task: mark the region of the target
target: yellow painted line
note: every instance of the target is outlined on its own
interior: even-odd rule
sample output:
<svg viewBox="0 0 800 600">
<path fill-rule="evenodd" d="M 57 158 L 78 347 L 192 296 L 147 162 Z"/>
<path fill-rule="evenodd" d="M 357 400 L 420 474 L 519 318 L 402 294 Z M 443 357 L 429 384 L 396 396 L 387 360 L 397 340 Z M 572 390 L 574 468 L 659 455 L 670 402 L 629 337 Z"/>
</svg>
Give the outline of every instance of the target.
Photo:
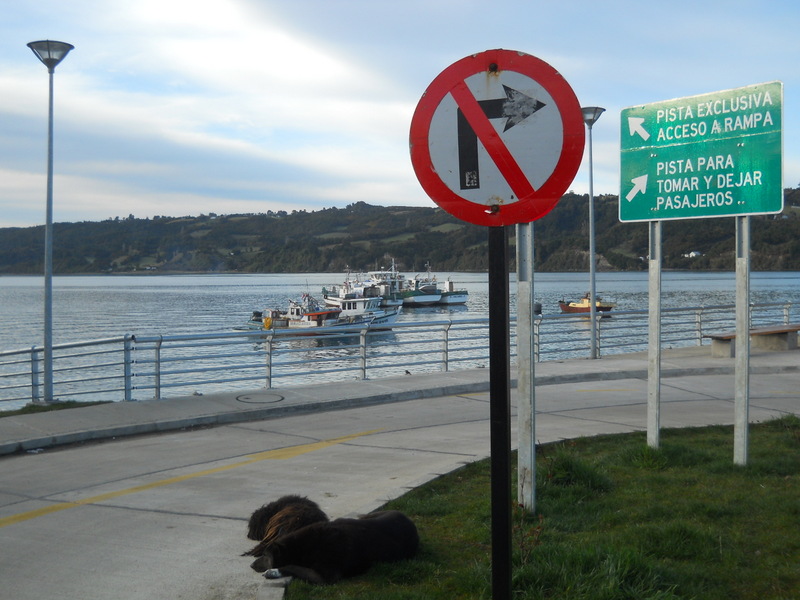
<svg viewBox="0 0 800 600">
<path fill-rule="evenodd" d="M 56 504 L 11 516 L 0 518 L 0 528 L 75 507 L 96 503 L 200 477 L 218 473 L 248 465 L 265 460 L 284 460 L 288 459 L 350 441 L 354 439 L 379 432 L 382 429 L 377 429 L 326 440 L 263 452 L 251 455 L 245 460 L 231 464 L 173 477 L 116 491 L 106 493 L 75 501 Z"/>
</svg>

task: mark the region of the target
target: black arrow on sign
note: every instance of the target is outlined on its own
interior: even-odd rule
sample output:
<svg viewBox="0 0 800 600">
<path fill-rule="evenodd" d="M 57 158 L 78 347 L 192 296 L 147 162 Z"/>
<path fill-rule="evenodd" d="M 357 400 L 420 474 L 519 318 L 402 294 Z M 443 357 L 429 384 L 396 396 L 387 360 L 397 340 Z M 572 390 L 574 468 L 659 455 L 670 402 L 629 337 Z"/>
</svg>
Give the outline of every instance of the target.
<svg viewBox="0 0 800 600">
<path fill-rule="evenodd" d="M 503 118 L 507 119 L 503 131 L 508 130 L 545 106 L 542 102 L 508 86 L 503 85 L 506 98 L 483 100 L 478 102 L 488 119 L 494 119 Z M 473 189 L 480 188 L 480 182 L 478 160 L 478 137 L 459 108 L 457 112 L 457 126 L 460 184 L 460 189 Z"/>
</svg>

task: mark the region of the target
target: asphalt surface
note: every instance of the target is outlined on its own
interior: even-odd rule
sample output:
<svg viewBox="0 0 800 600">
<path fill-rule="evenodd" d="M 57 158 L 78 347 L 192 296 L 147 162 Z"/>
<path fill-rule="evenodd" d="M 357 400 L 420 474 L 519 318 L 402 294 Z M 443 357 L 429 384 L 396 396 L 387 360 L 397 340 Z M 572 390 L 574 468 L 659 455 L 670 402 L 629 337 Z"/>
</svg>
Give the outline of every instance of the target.
<svg viewBox="0 0 800 600">
<path fill-rule="evenodd" d="M 283 597 L 283 587 L 266 581 L 249 569 L 250 558 L 239 556 L 252 545 L 245 535 L 247 518 L 255 508 L 289 492 L 309 496 L 332 517 L 367 513 L 411 488 L 489 454 L 489 371 L 479 370 L 398 378 L 107 405 L 0 419 L 0 599 L 54 598 L 84 600 L 115 598 L 249 599 L 271 600 Z M 647 355 L 636 354 L 592 360 L 554 361 L 536 365 L 537 442 L 543 443 L 580 436 L 643 430 L 646 426 Z M 662 427 L 679 427 L 733 423 L 734 359 L 712 358 L 709 346 L 663 352 L 661 367 Z M 753 353 L 750 363 L 750 419 L 759 421 L 800 410 L 800 351 Z"/>
</svg>

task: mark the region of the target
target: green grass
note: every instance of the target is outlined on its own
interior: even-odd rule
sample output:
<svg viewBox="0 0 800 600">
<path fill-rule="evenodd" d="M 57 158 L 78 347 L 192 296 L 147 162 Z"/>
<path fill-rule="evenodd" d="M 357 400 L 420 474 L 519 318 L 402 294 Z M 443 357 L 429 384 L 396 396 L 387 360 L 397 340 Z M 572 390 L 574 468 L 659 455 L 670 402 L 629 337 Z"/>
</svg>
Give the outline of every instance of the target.
<svg viewBox="0 0 800 600">
<path fill-rule="evenodd" d="M 84 407 L 108 403 L 104 401 L 91 402 L 63 401 L 46 404 L 35 404 L 31 403 L 19 409 L 4 411 L 0 411 L 0 418 L 27 414 L 31 414 Z"/>
<path fill-rule="evenodd" d="M 786 600 L 800 597 L 800 418 L 790 416 L 751 427 L 748 466 L 733 465 L 733 431 L 729 426 L 663 431 L 659 450 L 648 448 L 644 434 L 603 436 L 541 446 L 537 456 L 537 515 L 513 508 L 514 599 L 622 600 L 731 599 Z M 485 599 L 491 598 L 489 464 L 484 460 L 448 474 L 389 503 L 387 507 L 404 511 L 415 520 L 421 536 L 420 552 L 414 560 L 376 566 L 363 576 L 320 588 L 295 580 L 287 589 L 286 600 L 365 599 Z"/>
</svg>

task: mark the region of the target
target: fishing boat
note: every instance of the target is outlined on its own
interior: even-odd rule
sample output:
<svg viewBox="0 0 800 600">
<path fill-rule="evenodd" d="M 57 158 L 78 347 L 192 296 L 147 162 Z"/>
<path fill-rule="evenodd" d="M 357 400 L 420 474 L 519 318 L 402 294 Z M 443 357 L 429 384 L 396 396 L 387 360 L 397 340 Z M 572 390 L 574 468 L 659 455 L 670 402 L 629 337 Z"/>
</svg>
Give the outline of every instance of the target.
<svg viewBox="0 0 800 600">
<path fill-rule="evenodd" d="M 350 292 L 367 296 L 381 296 L 381 307 L 386 308 L 401 306 L 425 306 L 437 303 L 441 298 L 441 291 L 437 289 L 435 282 L 431 282 L 419 276 L 412 280 L 397 271 L 394 261 L 392 263 L 391 268 L 371 271 L 362 279 L 356 278 L 351 282 L 349 274 L 341 288 Z"/>
<path fill-rule="evenodd" d="M 404 306 L 425 306 L 438 303 L 441 299 L 442 295 L 434 283 L 427 283 L 417 279 L 407 282 L 412 285 L 404 289 L 400 292 L 400 297 L 402 298 Z"/>
<path fill-rule="evenodd" d="M 288 310 L 269 309 L 265 311 L 255 311 L 242 329 L 261 330 L 278 330 L 287 329 L 296 330 L 298 335 L 305 333 L 312 335 L 320 332 L 315 330 L 319 328 L 327 329 L 336 327 L 368 325 L 372 328 L 387 328 L 396 321 L 399 311 L 392 313 L 378 309 L 372 310 L 364 305 L 347 308 L 326 306 L 309 294 L 303 294 L 299 301 L 290 300 Z"/>
<path fill-rule="evenodd" d="M 322 288 L 323 299 L 326 305 L 334 307 L 340 307 L 343 299 L 351 298 L 378 298 L 380 303 L 381 293 L 377 286 L 373 285 L 372 282 L 360 280 L 357 275 L 351 280 L 351 273 L 348 269 L 346 273 L 344 282 L 341 284 L 335 284 L 330 287 L 326 286 Z"/>
<path fill-rule="evenodd" d="M 405 277 L 397 271 L 396 265 L 394 259 L 392 259 L 391 267 L 368 272 L 366 276 L 360 284 L 365 288 L 372 288 L 382 297 L 381 306 L 385 308 L 402 306 L 404 303 L 402 292 L 404 288 Z"/>
<path fill-rule="evenodd" d="M 589 297 L 590 293 L 586 293 L 578 302 L 568 302 L 562 299 L 558 302 L 562 313 L 591 313 L 591 305 Z M 604 302 L 599 296 L 595 296 L 595 310 L 598 312 L 607 312 L 612 310 L 617 305 L 609 302 Z"/>
<path fill-rule="evenodd" d="M 357 275 L 351 278 L 349 270 L 343 284 L 332 287 L 330 292 L 323 289 L 328 306 L 338 306 L 338 298 L 371 297 L 381 297 L 380 305 L 383 309 L 399 306 L 428 306 L 434 304 L 466 304 L 469 292 L 465 289 L 457 289 L 449 278 L 441 289 L 436 278 L 431 274 L 430 265 L 426 264 L 427 271 L 425 275 L 419 274 L 412 279 L 407 279 L 399 272 L 393 259 L 390 269 L 382 269 L 369 272 L 365 275 Z"/>
<path fill-rule="evenodd" d="M 356 285 L 350 282 L 348 278 L 342 286 L 333 286 L 330 290 L 323 288 L 323 296 L 326 307 L 340 311 L 339 318 L 360 318 L 366 316 L 371 317 L 371 327 L 392 325 L 397 319 L 401 311 L 401 306 L 387 307 L 382 307 L 383 298 L 377 288 L 370 286 Z"/>
<path fill-rule="evenodd" d="M 400 294 L 403 300 L 404 305 L 417 306 L 426 306 L 439 303 L 442 297 L 442 292 L 439 288 L 435 276 L 432 276 L 429 263 L 426 263 L 427 274 L 423 276 L 418 273 L 413 280 L 409 279 L 401 289 Z"/>
<path fill-rule="evenodd" d="M 440 304 L 454 305 L 459 304 L 465 304 L 468 300 L 468 291 L 465 289 L 456 290 L 454 284 L 448 277 L 448 280 L 444 282 L 444 286 L 441 290 L 441 297 L 439 301 Z"/>
<path fill-rule="evenodd" d="M 414 280 L 419 289 L 434 294 L 439 294 L 440 298 L 433 303 L 437 304 L 452 305 L 466 304 L 468 300 L 468 291 L 465 289 L 456 289 L 452 279 L 448 278 L 440 288 L 436 276 L 431 273 L 430 263 L 426 263 L 426 274 L 423 276 L 417 275 Z"/>
</svg>

